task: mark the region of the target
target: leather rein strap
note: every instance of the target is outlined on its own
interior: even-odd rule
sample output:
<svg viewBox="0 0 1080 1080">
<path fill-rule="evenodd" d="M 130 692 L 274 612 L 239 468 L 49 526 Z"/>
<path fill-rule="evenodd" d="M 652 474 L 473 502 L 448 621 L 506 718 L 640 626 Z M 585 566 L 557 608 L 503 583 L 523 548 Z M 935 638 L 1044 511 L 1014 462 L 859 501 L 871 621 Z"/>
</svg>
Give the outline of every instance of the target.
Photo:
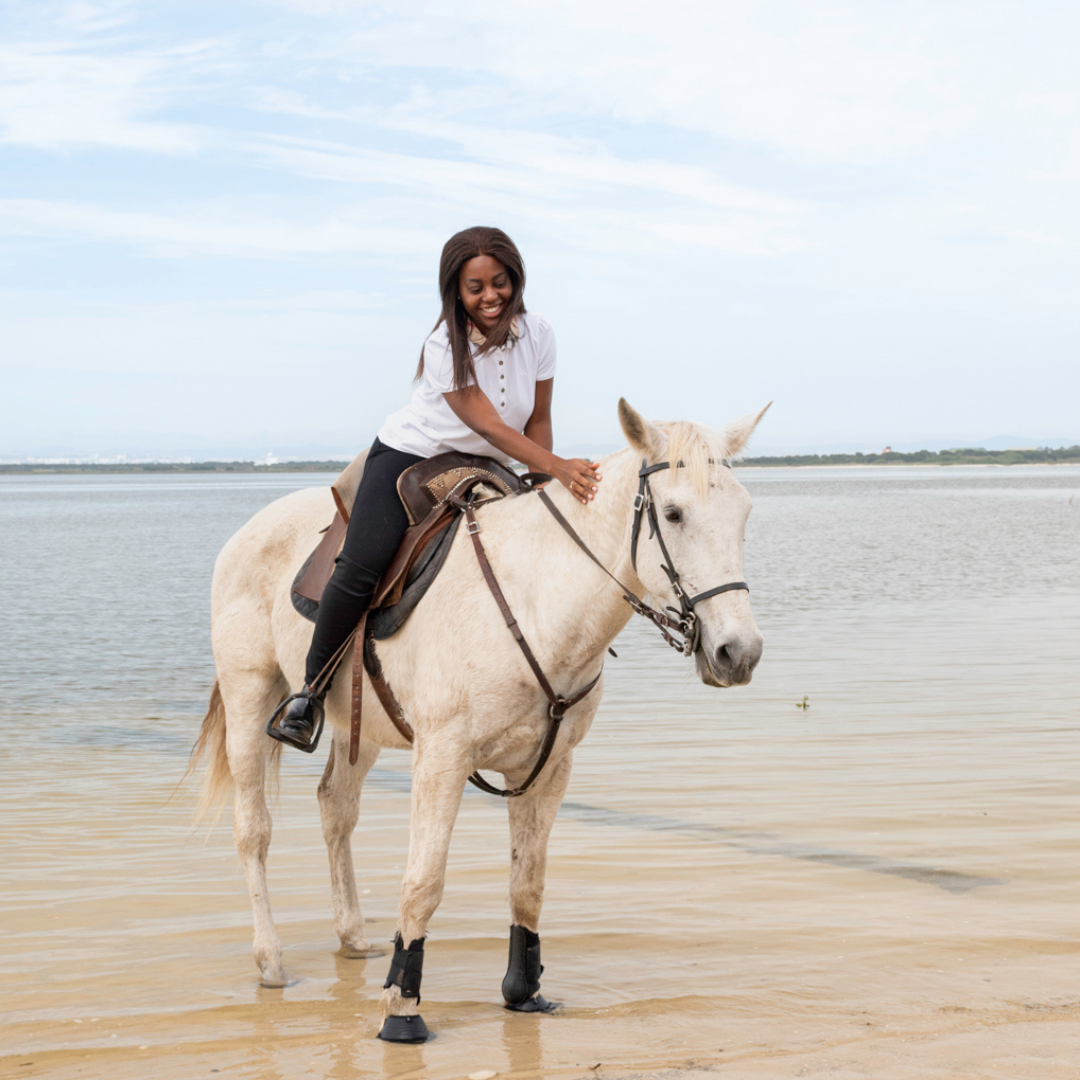
<svg viewBox="0 0 1080 1080">
<path fill-rule="evenodd" d="M 636 572 L 637 552 L 643 518 L 649 519 L 649 538 L 656 537 L 663 556 L 662 566 L 680 603 L 679 611 L 670 606 L 663 611 L 653 608 L 622 583 L 595 555 L 539 484 L 552 479 L 545 474 L 528 473 L 519 478 L 525 483 L 524 491 L 534 491 L 559 525 L 590 560 L 623 590 L 623 598 L 635 613 L 652 621 L 669 645 L 690 657 L 700 647 L 700 631 L 694 609 L 696 604 L 724 592 L 750 589 L 745 581 L 730 582 L 688 597 L 662 536 L 649 481 L 650 474 L 672 467 L 669 461 L 650 466 L 645 459 L 639 472 L 639 491 L 635 499 L 631 544 L 631 562 Z M 603 671 L 569 699 L 556 694 L 523 635 L 494 574 L 479 535 L 481 528 L 471 499 L 455 495 L 446 500 L 466 515 L 467 527 L 484 578 L 507 625 L 549 702 L 549 727 L 537 760 L 527 779 L 516 789 L 498 789 L 476 772 L 468 780 L 483 791 L 508 798 L 523 795 L 535 781 L 550 758 L 565 713 L 595 689 Z M 355 765 L 358 754 L 361 719 L 363 668 L 367 671 L 382 706 L 404 739 L 411 744 L 415 736 L 383 673 L 371 639 L 366 634 L 366 615 L 352 636 L 344 644 L 326 668 L 335 668 L 350 644 L 354 647 L 352 716 L 349 762 Z"/>
<path fill-rule="evenodd" d="M 526 780 L 515 789 L 500 789 L 491 784 L 476 771 L 469 778 L 470 782 L 485 792 L 507 798 L 520 796 L 530 788 L 540 774 L 550 757 L 566 712 L 590 693 L 600 680 L 602 670 L 584 687 L 568 699 L 556 694 L 525 638 L 501 590 L 479 536 L 481 526 L 476 517 L 473 502 L 455 495 L 447 501 L 465 514 L 467 526 L 483 576 L 513 636 L 549 702 L 548 712 L 549 724 L 538 758 Z M 352 699 L 349 761 L 352 766 L 357 762 L 362 718 L 363 670 L 367 672 L 380 703 L 399 732 L 411 744 L 414 740 L 414 733 L 382 671 L 372 640 L 366 631 L 366 614 L 354 634 L 340 651 L 343 655 L 349 644 L 353 644 Z M 525 480 L 533 479 L 532 474 L 527 474 Z"/>
<path fill-rule="evenodd" d="M 565 698 L 556 694 L 525 638 L 508 604 L 495 576 L 480 538 L 481 526 L 476 517 L 471 501 L 452 498 L 451 503 L 464 511 L 467 522 L 467 532 L 471 538 L 481 571 L 506 623 L 549 702 L 548 714 L 549 722 L 547 733 L 538 758 L 528 778 L 516 789 L 499 789 L 490 784 L 477 772 L 469 777 L 470 782 L 486 792 L 508 798 L 519 796 L 529 789 L 547 763 L 555 743 L 562 720 L 567 710 L 585 698 L 599 682 L 603 669 L 584 687 L 571 697 Z"/>
<path fill-rule="evenodd" d="M 680 610 L 670 607 L 661 612 L 647 604 L 617 578 L 592 552 L 544 490 L 538 490 L 538 496 L 558 523 L 580 549 L 622 589 L 624 599 L 636 613 L 648 619 L 655 624 L 668 644 L 688 656 L 696 652 L 700 644 L 700 633 L 694 608 L 696 604 L 715 595 L 734 590 L 750 590 L 745 581 L 730 582 L 688 597 L 662 536 L 648 477 L 653 473 L 670 468 L 670 461 L 650 466 L 645 459 L 639 472 L 639 491 L 634 501 L 634 514 L 631 543 L 631 562 L 636 572 L 637 550 L 643 517 L 649 518 L 649 539 L 655 536 L 659 543 L 664 560 L 662 566 L 680 603 Z"/>
</svg>

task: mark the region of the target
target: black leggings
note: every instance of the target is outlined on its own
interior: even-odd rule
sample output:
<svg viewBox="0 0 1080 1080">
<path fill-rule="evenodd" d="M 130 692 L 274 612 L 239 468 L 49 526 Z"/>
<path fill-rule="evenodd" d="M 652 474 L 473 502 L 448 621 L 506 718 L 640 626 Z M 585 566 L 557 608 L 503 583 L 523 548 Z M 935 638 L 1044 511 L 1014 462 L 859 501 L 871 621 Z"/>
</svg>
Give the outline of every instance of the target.
<svg viewBox="0 0 1080 1080">
<path fill-rule="evenodd" d="M 337 557 L 334 572 L 321 598 L 312 641 L 307 658 L 305 682 L 310 686 L 355 627 L 370 603 L 379 579 L 391 561 L 408 526 L 408 519 L 396 488 L 397 479 L 405 469 L 425 458 L 388 447 L 376 438 L 369 453 L 355 500 L 342 550 Z"/>
</svg>

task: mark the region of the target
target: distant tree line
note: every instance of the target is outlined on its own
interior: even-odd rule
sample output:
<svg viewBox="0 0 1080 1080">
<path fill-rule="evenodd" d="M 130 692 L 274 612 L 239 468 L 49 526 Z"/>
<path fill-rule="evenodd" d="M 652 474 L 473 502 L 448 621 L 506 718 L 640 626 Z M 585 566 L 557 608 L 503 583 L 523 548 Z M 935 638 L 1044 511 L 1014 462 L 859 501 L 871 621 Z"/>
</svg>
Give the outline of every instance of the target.
<svg viewBox="0 0 1080 1080">
<path fill-rule="evenodd" d="M 160 462 L 95 463 L 34 463 L 0 464 L 0 473 L 30 473 L 37 474 L 60 473 L 67 474 L 198 473 L 341 472 L 349 462 L 345 461 L 313 461 L 279 462 L 269 465 L 256 464 L 252 462 L 235 461 L 221 462 L 209 461 L 192 463 Z"/>
<path fill-rule="evenodd" d="M 771 456 L 745 458 L 739 463 L 751 466 L 901 465 L 908 464 L 949 465 L 988 464 L 1000 465 L 1080 463 L 1080 444 L 1069 447 L 1056 448 L 1018 449 L 995 451 L 978 448 L 961 448 L 936 451 L 923 450 L 907 453 L 902 452 Z"/>
<path fill-rule="evenodd" d="M 792 455 L 741 458 L 740 464 L 750 466 L 900 465 L 910 464 L 941 465 L 965 465 L 1080 464 L 1080 444 L 1069 447 L 992 451 L 979 448 L 964 448 L 935 451 L 872 453 Z M 30 474 L 207 473 L 321 472 L 338 473 L 346 467 L 347 461 L 288 461 L 265 465 L 248 462 L 208 462 L 190 463 L 160 462 L 98 463 L 22 463 L 0 464 L 0 474 Z"/>
</svg>

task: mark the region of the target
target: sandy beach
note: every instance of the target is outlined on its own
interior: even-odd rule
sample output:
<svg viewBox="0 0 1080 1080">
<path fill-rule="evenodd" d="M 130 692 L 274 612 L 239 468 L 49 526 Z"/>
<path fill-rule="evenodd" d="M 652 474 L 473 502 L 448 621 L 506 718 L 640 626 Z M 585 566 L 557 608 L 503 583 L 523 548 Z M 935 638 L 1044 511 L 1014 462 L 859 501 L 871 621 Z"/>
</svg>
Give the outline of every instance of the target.
<svg viewBox="0 0 1080 1080">
<path fill-rule="evenodd" d="M 52 678 L 50 699 L 30 698 L 6 675 L 3 700 L 30 720 L 28 742 L 5 745 L 0 802 L 0 1076 L 57 1078 L 392 1077 L 443 1080 L 483 1073 L 522 1078 L 980 1078 L 1075 1078 L 1080 1057 L 1080 951 L 1076 875 L 1080 593 L 1075 555 L 1080 469 L 1020 479 L 882 480 L 745 479 L 755 498 L 746 565 L 767 650 L 751 687 L 721 694 L 703 687 L 679 658 L 635 625 L 622 636 L 597 724 L 576 758 L 575 775 L 552 841 L 544 924 L 544 993 L 563 1007 L 550 1017 L 507 1014 L 498 991 L 506 960 L 506 807 L 476 792 L 465 797 L 451 852 L 446 895 L 431 928 L 421 1011 L 437 1037 L 422 1047 L 384 1045 L 374 1038 L 388 956 L 356 961 L 337 955 L 329 912 L 328 874 L 314 793 L 323 760 L 286 756 L 269 865 L 272 894 L 292 985 L 262 990 L 250 952 L 250 909 L 226 814 L 211 832 L 191 830 L 194 790 L 177 789 L 211 678 L 203 626 L 205 570 L 234 521 L 282 491 L 286 481 L 260 478 L 174 490 L 159 480 L 124 478 L 58 496 L 47 478 L 6 489 L 0 526 L 31 540 L 29 563 L 0 581 L 17 617 L 0 644 L 24 679 Z M 408 755 L 385 753 L 366 786 L 353 850 L 371 940 L 389 942 L 408 835 Z M 205 500 L 184 572 L 173 581 L 140 560 L 169 514 L 142 514 L 142 533 L 118 542 L 116 528 L 153 499 Z M 70 636 L 53 652 L 19 636 L 19 614 L 45 602 L 30 582 L 47 583 Z M 96 596 L 43 572 L 73 535 L 82 529 L 86 580 L 105 582 Z M 127 626 L 109 582 L 110 569 L 133 583 L 139 618 Z"/>
</svg>

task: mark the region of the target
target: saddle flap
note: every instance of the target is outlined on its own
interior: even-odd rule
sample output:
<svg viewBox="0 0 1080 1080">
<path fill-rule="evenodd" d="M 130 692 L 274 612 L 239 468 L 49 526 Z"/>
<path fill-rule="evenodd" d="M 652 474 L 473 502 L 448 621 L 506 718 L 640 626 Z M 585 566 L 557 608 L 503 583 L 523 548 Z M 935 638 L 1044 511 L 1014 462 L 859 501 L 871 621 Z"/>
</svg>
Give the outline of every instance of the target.
<svg viewBox="0 0 1080 1080">
<path fill-rule="evenodd" d="M 308 600 L 318 602 L 333 572 L 335 561 L 344 541 L 347 529 L 346 519 L 339 509 L 329 527 L 324 530 L 322 538 L 303 566 L 300 574 L 294 582 L 292 592 Z"/>
<path fill-rule="evenodd" d="M 366 465 L 369 450 L 365 449 L 353 459 L 332 484 L 331 489 L 336 506 L 345 524 L 349 521 L 355 499 Z"/>
<path fill-rule="evenodd" d="M 453 452 L 424 460 L 404 471 L 396 485 L 410 522 L 393 560 L 379 580 L 371 610 L 397 606 L 410 579 L 426 565 L 425 556 L 437 547 L 436 539 L 459 514 L 449 501 L 454 496 L 463 497 L 476 485 L 484 485 L 489 491 L 476 502 L 488 501 L 519 492 L 523 485 L 515 473 L 492 458 Z M 335 560 L 343 545 L 351 512 L 367 456 L 367 451 L 357 457 L 334 483 L 333 490 L 337 511 L 331 524 L 324 531 L 320 542 L 299 570 L 292 586 L 292 604 L 301 615 L 313 621 L 324 590 L 334 570 Z M 432 572 L 423 584 L 420 593 L 435 576 Z M 433 569 L 441 567 L 441 558 Z"/>
<path fill-rule="evenodd" d="M 445 506 L 452 495 L 462 496 L 473 486 L 482 483 L 493 489 L 497 498 L 520 492 L 522 485 L 516 473 L 493 458 L 456 452 L 437 455 L 411 466 L 402 473 L 397 482 L 397 489 L 411 526 L 419 525 L 434 511 Z"/>
</svg>

